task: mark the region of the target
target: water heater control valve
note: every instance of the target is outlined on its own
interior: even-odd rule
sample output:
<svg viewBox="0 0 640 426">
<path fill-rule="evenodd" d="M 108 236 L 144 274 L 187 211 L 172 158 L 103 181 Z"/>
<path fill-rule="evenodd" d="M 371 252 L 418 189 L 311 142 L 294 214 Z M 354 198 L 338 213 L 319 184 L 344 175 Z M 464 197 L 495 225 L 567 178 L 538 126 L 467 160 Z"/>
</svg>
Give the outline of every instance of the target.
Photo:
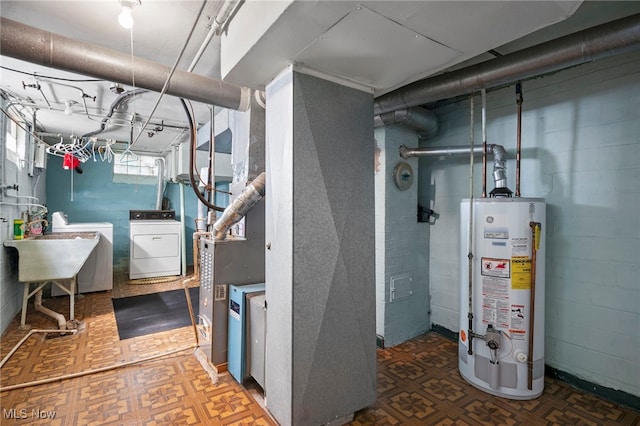
<svg viewBox="0 0 640 426">
<path fill-rule="evenodd" d="M 501 346 L 501 331 L 494 328 L 492 324 L 489 324 L 486 331 L 485 338 L 486 343 L 489 348 L 493 350 L 498 350 Z"/>
</svg>

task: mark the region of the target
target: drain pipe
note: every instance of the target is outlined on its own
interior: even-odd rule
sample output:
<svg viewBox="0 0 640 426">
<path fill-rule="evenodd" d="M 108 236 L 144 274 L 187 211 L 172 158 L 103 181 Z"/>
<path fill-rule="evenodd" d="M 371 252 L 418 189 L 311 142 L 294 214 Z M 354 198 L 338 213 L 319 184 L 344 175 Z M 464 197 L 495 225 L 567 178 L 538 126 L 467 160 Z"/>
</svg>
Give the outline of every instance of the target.
<svg viewBox="0 0 640 426">
<path fill-rule="evenodd" d="M 0 54 L 40 65 L 133 86 L 133 78 L 135 74 L 135 87 L 161 92 L 170 73 L 170 67 L 154 62 L 93 44 L 75 40 L 1 17 L 0 22 Z M 251 93 L 250 89 L 185 71 L 175 70 L 165 92 L 166 94 L 240 111 L 247 111 L 250 105 Z"/>
<path fill-rule="evenodd" d="M 56 320 L 58 324 L 59 330 L 67 330 L 67 321 L 63 315 L 48 308 L 42 305 L 42 290 L 40 289 L 35 293 L 34 306 L 36 310 Z M 74 318 L 70 318 L 71 321 Z"/>
<path fill-rule="evenodd" d="M 607 57 L 640 49 L 640 13 L 628 17 L 588 29 L 459 70 L 418 81 L 376 98 L 374 105 L 374 114 L 381 114 L 399 109 L 408 108 L 475 92 L 485 88 L 489 89 L 506 85 L 518 80 L 523 80 Z"/>
</svg>

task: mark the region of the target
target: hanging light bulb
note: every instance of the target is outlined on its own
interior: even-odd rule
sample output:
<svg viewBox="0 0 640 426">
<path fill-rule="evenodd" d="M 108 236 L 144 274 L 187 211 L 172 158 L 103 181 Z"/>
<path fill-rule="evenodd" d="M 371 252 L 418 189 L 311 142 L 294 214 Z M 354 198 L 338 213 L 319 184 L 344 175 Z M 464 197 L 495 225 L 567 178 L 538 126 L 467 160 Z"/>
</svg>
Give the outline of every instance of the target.
<svg viewBox="0 0 640 426">
<path fill-rule="evenodd" d="M 119 22 L 121 26 L 127 29 L 131 29 L 133 27 L 134 23 L 132 13 L 132 9 L 129 5 L 124 5 L 123 3 L 121 12 L 118 18 L 118 22 Z"/>
<path fill-rule="evenodd" d="M 133 27 L 134 23 L 132 12 L 134 6 L 140 5 L 140 1 L 138 0 L 129 1 L 125 0 L 121 0 L 121 12 L 118 18 L 118 22 L 119 22 L 121 26 L 127 29 L 131 29 Z"/>
</svg>

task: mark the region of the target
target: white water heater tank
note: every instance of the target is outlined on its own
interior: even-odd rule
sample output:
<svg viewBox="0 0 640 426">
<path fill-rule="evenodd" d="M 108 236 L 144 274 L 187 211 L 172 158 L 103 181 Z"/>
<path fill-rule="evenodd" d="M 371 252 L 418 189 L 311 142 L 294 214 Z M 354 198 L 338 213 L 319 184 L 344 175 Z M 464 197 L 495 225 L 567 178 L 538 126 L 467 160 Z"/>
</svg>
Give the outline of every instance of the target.
<svg viewBox="0 0 640 426">
<path fill-rule="evenodd" d="M 544 389 L 545 243 L 544 235 L 546 212 L 545 200 L 530 198 L 505 198 L 474 198 L 471 210 L 469 200 L 463 200 L 460 209 L 461 231 L 459 363 L 459 372 L 467 382 L 488 393 L 506 398 L 523 400 L 537 398 Z M 472 314 L 471 324 L 469 318 L 470 310 Z"/>
</svg>

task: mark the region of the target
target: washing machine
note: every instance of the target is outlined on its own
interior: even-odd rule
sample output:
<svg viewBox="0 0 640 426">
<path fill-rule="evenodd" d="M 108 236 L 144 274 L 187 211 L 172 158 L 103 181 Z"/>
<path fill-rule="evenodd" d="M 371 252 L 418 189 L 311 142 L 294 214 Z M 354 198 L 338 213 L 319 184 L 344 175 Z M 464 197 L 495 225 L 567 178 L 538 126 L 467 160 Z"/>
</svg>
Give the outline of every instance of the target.
<svg viewBox="0 0 640 426">
<path fill-rule="evenodd" d="M 52 232 L 100 232 L 100 239 L 98 244 L 81 269 L 77 277 L 77 285 L 78 293 L 85 293 L 109 290 L 113 289 L 113 224 L 108 222 L 82 223 L 69 223 L 67 215 L 63 212 L 59 211 L 52 214 Z M 67 295 L 56 286 L 52 286 L 52 296 Z"/>
<path fill-rule="evenodd" d="M 181 233 L 182 227 L 180 222 L 175 220 L 175 212 L 171 210 L 130 210 L 130 254 L 129 275 L 130 279 L 135 279 L 181 275 Z"/>
</svg>

